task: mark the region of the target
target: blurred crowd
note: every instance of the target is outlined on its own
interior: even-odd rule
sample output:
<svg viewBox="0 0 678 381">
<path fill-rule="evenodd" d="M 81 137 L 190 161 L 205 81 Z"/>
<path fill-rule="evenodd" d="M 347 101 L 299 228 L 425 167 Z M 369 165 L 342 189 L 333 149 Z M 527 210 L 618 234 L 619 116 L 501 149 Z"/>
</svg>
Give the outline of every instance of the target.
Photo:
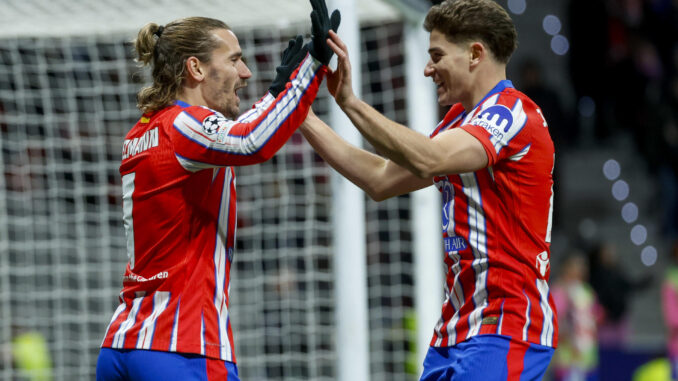
<svg viewBox="0 0 678 381">
<path fill-rule="evenodd" d="M 670 240 L 678 236 L 678 0 L 571 0 L 569 7 L 569 23 L 571 43 L 570 58 L 571 81 L 580 107 L 593 106 L 595 122 L 594 131 L 596 143 L 604 143 L 622 132 L 631 135 L 638 151 L 646 161 L 647 171 L 656 177 L 659 182 L 663 232 Z"/>
<path fill-rule="evenodd" d="M 656 209 L 650 211 L 659 215 L 662 237 L 671 249 L 666 252 L 670 264 L 661 279 L 654 279 L 649 275 L 631 276 L 618 263 L 616 246 L 606 241 L 584 248 L 572 248 L 561 263 L 552 281 L 552 292 L 557 306 L 561 331 L 560 344 L 552 365 L 551 375 L 556 380 L 606 380 L 605 372 L 601 373 L 599 354 L 606 350 L 624 348 L 630 333 L 629 306 L 632 295 L 661 284 L 661 304 L 656 313 L 662 313 L 667 332 L 665 355 L 638 368 L 633 380 L 678 380 L 678 0 L 570 0 L 568 4 L 568 28 L 570 40 L 569 73 L 575 98 L 574 111 L 564 108 L 558 92 L 545 86 L 540 73 L 539 59 L 527 59 L 521 64 L 519 81 L 520 89 L 531 97 L 549 116 L 551 134 L 558 149 L 565 150 L 585 145 L 606 146 L 614 145 L 624 135 L 633 143 L 629 157 L 640 157 L 643 163 L 637 163 L 657 182 Z"/>
</svg>

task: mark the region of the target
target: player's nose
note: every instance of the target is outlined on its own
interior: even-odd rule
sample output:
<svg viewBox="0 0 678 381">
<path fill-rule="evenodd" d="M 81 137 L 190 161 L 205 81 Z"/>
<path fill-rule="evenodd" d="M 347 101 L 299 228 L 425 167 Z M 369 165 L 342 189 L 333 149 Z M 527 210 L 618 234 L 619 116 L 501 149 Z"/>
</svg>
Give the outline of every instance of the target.
<svg viewBox="0 0 678 381">
<path fill-rule="evenodd" d="M 427 77 L 429 77 L 433 75 L 434 71 L 433 67 L 432 62 L 433 61 L 429 60 L 426 65 L 424 69 L 424 75 Z"/>
</svg>

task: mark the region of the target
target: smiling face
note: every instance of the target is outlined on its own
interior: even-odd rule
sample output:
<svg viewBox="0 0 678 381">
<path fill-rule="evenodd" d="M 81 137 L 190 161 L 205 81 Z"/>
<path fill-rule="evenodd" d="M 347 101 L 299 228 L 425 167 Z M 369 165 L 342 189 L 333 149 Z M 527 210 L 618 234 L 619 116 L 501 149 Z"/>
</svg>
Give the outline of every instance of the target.
<svg viewBox="0 0 678 381">
<path fill-rule="evenodd" d="M 253 75 L 242 60 L 242 52 L 237 38 L 231 30 L 219 29 L 213 32 L 213 37 L 220 41 L 219 46 L 212 52 L 210 60 L 206 65 L 206 72 L 204 82 L 201 91 L 207 107 L 220 112 L 230 119 L 236 119 L 240 112 L 239 106 L 240 100 L 236 92 L 247 85 L 246 80 Z"/>
<path fill-rule="evenodd" d="M 431 78 L 437 87 L 438 102 L 440 106 L 448 106 L 459 102 L 467 103 L 471 97 L 471 84 L 472 80 L 470 63 L 471 55 L 468 44 L 459 44 L 448 41 L 443 33 L 435 29 L 430 32 L 430 40 L 429 51 L 430 59 L 425 68 L 424 75 Z"/>
</svg>

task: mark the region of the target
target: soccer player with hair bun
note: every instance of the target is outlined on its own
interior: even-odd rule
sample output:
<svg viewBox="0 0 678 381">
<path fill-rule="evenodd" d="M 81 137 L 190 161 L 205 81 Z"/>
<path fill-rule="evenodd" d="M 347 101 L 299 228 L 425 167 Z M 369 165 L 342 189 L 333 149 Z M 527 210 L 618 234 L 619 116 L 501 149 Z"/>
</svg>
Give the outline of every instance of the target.
<svg viewBox="0 0 678 381">
<path fill-rule="evenodd" d="M 236 220 L 236 184 L 234 167 L 264 162 L 276 153 L 305 119 L 327 70 L 327 65 L 333 53 L 326 42 L 330 28 L 337 30 L 341 18 L 337 10 L 329 17 L 324 0 L 311 0 L 312 40 L 304 45 L 302 35 L 290 40 L 269 90 L 250 110 L 239 116 L 239 90 L 245 87 L 252 74 L 242 59 L 242 52 L 236 34 L 222 21 L 204 17 L 193 17 L 176 20 L 163 26 L 151 23 L 141 29 L 135 42 L 138 61 L 151 67 L 153 83 L 138 93 L 138 106 L 143 114 L 124 139 L 120 172 L 122 177 L 123 217 L 129 261 L 124 274 L 120 302 L 106 331 L 97 363 L 97 381 L 144 380 L 239 380 L 229 310 L 230 269 L 234 259 Z"/>
<path fill-rule="evenodd" d="M 423 72 L 436 84 L 439 106 L 449 106 L 449 111 L 428 137 L 388 119 L 356 96 L 351 86 L 351 67 L 347 48 L 336 33 L 330 32 L 330 44 L 338 58 L 338 70 L 328 75 L 328 86 L 337 103 L 360 132 L 383 157 L 352 146 L 311 113 L 300 129 L 317 152 L 338 171 L 378 201 L 434 185 L 440 190 L 442 199 L 442 231 L 446 265 L 445 300 L 423 366 L 422 381 L 541 380 L 552 357 L 558 336 L 556 310 L 548 287 L 553 195 L 554 148 L 545 118 L 539 107 L 506 78 L 506 66 L 517 45 L 517 33 L 509 14 L 493 0 L 447 0 L 430 8 L 423 25 L 430 34 L 428 53 L 430 58 Z"/>
</svg>

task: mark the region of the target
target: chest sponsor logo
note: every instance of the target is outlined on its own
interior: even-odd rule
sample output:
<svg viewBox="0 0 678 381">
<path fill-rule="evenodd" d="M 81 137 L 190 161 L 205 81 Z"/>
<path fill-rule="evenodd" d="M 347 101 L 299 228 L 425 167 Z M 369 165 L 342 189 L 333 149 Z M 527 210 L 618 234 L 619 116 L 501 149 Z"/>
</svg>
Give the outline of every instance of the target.
<svg viewBox="0 0 678 381">
<path fill-rule="evenodd" d="M 501 140 L 506 132 L 508 132 L 513 124 L 513 116 L 510 110 L 506 106 L 500 105 L 494 105 L 483 111 L 472 120 L 470 124 L 482 127 L 488 131 L 492 135 L 498 139 Z"/>
<path fill-rule="evenodd" d="M 228 121 L 223 115 L 213 114 L 204 119 L 202 124 L 204 132 L 208 135 L 212 135 L 216 133 L 222 127 L 227 125 Z"/>
<path fill-rule="evenodd" d="M 467 249 L 468 245 L 464 238 L 460 236 L 454 236 L 450 237 L 444 237 L 444 248 L 446 252 L 458 251 L 462 251 Z"/>
</svg>

